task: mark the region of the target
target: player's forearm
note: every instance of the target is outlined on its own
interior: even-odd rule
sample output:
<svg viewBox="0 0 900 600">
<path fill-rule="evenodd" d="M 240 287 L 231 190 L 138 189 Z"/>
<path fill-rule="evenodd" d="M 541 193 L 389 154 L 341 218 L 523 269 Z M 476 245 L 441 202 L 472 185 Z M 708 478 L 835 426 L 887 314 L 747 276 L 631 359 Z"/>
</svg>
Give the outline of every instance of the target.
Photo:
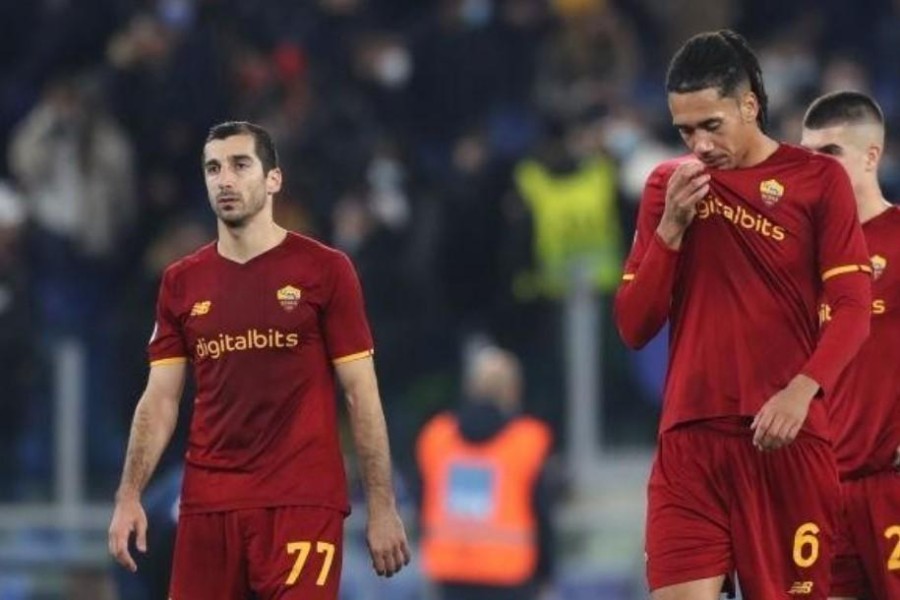
<svg viewBox="0 0 900 600">
<path fill-rule="evenodd" d="M 149 397 L 145 394 L 137 405 L 132 424 L 120 486 L 116 494 L 117 498 L 128 496 L 140 496 L 153 473 L 165 448 L 171 439 L 178 417 L 177 400 L 167 400 Z"/>
<path fill-rule="evenodd" d="M 615 300 L 615 318 L 621 337 L 628 346 L 637 349 L 641 348 L 657 334 L 668 318 L 670 309 L 679 252 L 668 247 L 658 236 L 654 236 L 644 256 L 636 273 L 625 275 L 626 279 L 620 287 Z"/>
<path fill-rule="evenodd" d="M 391 476 L 391 465 L 389 445 L 386 424 L 377 389 L 377 385 L 362 383 L 346 391 L 348 402 L 351 427 L 362 479 L 370 510 L 381 507 L 393 507 L 395 502 Z"/>
<path fill-rule="evenodd" d="M 864 273 L 855 273 L 832 278 L 825 282 L 826 297 L 831 309 L 831 318 L 813 354 L 800 372 L 816 381 L 824 392 L 830 390 L 841 373 L 857 353 L 869 333 L 871 314 L 871 293 L 869 276 Z"/>
</svg>

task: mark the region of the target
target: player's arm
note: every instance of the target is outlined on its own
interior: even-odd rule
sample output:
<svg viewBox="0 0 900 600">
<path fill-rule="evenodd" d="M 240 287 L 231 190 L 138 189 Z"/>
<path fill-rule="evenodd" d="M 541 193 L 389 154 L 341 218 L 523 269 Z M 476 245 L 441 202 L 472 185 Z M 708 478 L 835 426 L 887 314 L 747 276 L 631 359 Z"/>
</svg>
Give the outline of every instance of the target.
<svg viewBox="0 0 900 600">
<path fill-rule="evenodd" d="M 791 442 L 803 427 L 810 404 L 817 395 L 832 389 L 839 376 L 859 350 L 869 333 L 871 313 L 871 269 L 863 235 L 858 220 L 853 192 L 843 168 L 835 162 L 824 174 L 833 181 L 825 187 L 830 193 L 825 195 L 815 208 L 815 219 L 818 263 L 822 266 L 821 278 L 827 303 L 832 307 L 831 318 L 810 358 L 788 385 L 769 400 L 755 417 L 752 427 L 755 431 L 754 444 L 762 450 L 775 449 Z"/>
<path fill-rule="evenodd" d="M 136 545 L 139 551 L 146 552 L 146 538 L 147 520 L 140 501 L 140 497 L 157 465 L 164 450 L 171 438 L 178 418 L 178 408 L 183 391 L 186 374 L 186 361 L 152 365 L 146 387 L 135 409 L 120 486 L 116 494 L 115 506 L 108 537 L 109 550 L 118 562 L 132 571 L 136 571 L 136 565 L 129 552 L 128 545 L 132 533 L 136 533 Z"/>
<path fill-rule="evenodd" d="M 376 573 L 390 577 L 410 561 L 410 552 L 404 527 L 397 511 L 391 476 L 391 462 L 387 431 L 372 356 L 336 363 L 335 369 L 346 396 L 353 438 L 367 499 L 368 517 L 367 540 Z"/>
<path fill-rule="evenodd" d="M 659 169 L 649 176 L 641 203 L 635 241 L 626 264 L 622 283 L 615 298 L 615 320 L 621 336 L 627 345 L 636 349 L 641 348 L 655 336 L 668 319 L 680 247 L 684 236 L 696 213 L 696 205 L 709 192 L 709 175 L 704 173 L 702 163 L 691 161 L 678 165 L 667 180 Z"/>
</svg>

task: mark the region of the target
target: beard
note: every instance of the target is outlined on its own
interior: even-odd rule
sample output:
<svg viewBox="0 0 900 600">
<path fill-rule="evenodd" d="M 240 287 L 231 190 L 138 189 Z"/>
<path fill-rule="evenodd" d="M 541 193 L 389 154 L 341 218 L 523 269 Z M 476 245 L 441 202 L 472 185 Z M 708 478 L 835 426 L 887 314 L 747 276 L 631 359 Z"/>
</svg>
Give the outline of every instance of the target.
<svg viewBox="0 0 900 600">
<path fill-rule="evenodd" d="M 240 195 L 230 196 L 227 201 L 217 198 L 212 201 L 213 210 L 219 220 L 229 228 L 241 228 L 245 226 L 258 214 L 262 211 L 265 206 L 266 195 L 260 191 L 249 195 Z"/>
</svg>

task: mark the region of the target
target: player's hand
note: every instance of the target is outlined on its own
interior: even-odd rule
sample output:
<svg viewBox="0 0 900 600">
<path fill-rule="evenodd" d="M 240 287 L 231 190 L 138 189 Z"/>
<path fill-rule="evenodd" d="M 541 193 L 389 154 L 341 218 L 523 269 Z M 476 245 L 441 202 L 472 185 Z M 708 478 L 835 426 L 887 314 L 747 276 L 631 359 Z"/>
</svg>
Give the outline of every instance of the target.
<svg viewBox="0 0 900 600">
<path fill-rule="evenodd" d="M 702 163 L 695 160 L 690 160 L 677 166 L 668 180 L 664 211 L 656 232 L 669 247 L 676 249 L 680 247 L 682 237 L 697 213 L 697 204 L 708 194 L 710 177 Z"/>
<path fill-rule="evenodd" d="M 810 403 L 820 388 L 815 381 L 804 375 L 798 375 L 784 388 L 767 401 L 754 418 L 750 428 L 754 431 L 753 442 L 754 446 L 763 451 L 778 449 L 790 443 L 796 438 L 806 419 Z"/>
<path fill-rule="evenodd" d="M 400 571 L 412 559 L 403 523 L 394 506 L 387 508 L 370 507 L 367 528 L 367 542 L 372 560 L 373 568 L 379 576 L 390 577 Z"/>
<path fill-rule="evenodd" d="M 142 554 L 147 551 L 146 537 L 148 524 L 146 515 L 138 496 L 117 498 L 108 534 L 108 545 L 109 551 L 116 561 L 133 572 L 137 571 L 137 566 L 129 551 L 129 543 L 132 533 L 136 533 L 136 547 Z"/>
</svg>

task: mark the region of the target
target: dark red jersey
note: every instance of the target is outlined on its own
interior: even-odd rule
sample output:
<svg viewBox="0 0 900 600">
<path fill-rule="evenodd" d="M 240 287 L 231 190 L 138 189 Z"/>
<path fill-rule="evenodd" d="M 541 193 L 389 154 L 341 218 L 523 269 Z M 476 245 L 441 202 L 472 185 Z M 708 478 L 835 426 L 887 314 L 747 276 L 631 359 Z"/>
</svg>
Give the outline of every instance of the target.
<svg viewBox="0 0 900 600">
<path fill-rule="evenodd" d="M 890 469 L 900 440 L 900 208 L 892 207 L 862 225 L 869 252 L 873 271 L 871 325 L 870 336 L 840 378 L 828 402 L 839 468 L 842 478 L 852 478 Z M 820 316 L 828 329 L 832 309 L 828 304 L 822 304 Z"/>
<path fill-rule="evenodd" d="M 182 360 L 191 362 L 196 382 L 196 396 L 189 436 L 181 509 L 185 514 L 246 508 L 294 505 L 318 506 L 348 510 L 345 474 L 339 445 L 333 364 L 373 354 L 373 343 L 365 315 L 361 290 L 354 270 L 346 255 L 303 236 L 289 233 L 281 244 L 241 265 L 219 255 L 215 242 L 170 266 L 164 274 L 158 301 L 156 327 L 149 346 L 151 365 Z"/>
<path fill-rule="evenodd" d="M 654 233 L 664 210 L 667 181 L 681 159 L 665 162 L 650 175 L 641 204 L 636 237 L 616 301 L 616 319 L 624 339 L 632 346 L 642 346 L 669 319 L 671 326 L 669 369 L 666 382 L 661 432 L 683 422 L 728 416 L 752 416 L 799 372 L 808 375 L 828 391 L 866 335 L 869 303 L 869 261 L 848 177 L 836 160 L 785 144 L 756 167 L 711 171 L 710 194 L 699 203 L 696 217 L 687 230 L 680 251 L 669 250 Z M 818 304 L 822 293 L 837 295 L 842 327 L 830 339 L 819 341 Z M 813 401 L 805 427 L 808 432 L 828 438 L 825 406 Z"/>
</svg>

